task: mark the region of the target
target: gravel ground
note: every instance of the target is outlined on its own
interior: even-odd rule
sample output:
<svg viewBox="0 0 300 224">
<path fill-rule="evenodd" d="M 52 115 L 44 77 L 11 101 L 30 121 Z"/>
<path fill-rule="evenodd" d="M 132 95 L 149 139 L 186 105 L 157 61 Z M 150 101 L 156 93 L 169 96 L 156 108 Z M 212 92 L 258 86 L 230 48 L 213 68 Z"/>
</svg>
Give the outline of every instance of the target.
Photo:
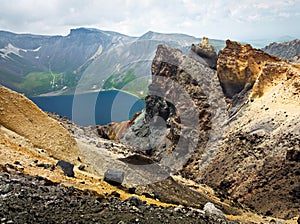
<svg viewBox="0 0 300 224">
<path fill-rule="evenodd" d="M 124 201 L 120 201 L 118 193 L 103 196 L 91 191 L 81 191 L 71 187 L 66 187 L 37 176 L 31 176 L 20 173 L 10 173 L 1 171 L 0 174 L 0 220 L 1 224 L 8 223 L 68 223 L 126 223 L 194 223 L 239 223 L 237 222 L 229 222 L 226 218 L 208 213 L 198 209 L 188 208 L 182 206 L 166 208 L 147 204 L 134 196 Z"/>
</svg>

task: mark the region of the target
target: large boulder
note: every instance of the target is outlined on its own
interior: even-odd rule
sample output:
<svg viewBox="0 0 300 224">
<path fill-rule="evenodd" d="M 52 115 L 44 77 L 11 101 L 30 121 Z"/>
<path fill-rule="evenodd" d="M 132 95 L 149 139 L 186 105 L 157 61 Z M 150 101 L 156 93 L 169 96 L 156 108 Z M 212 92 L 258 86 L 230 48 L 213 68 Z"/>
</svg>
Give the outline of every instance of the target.
<svg viewBox="0 0 300 224">
<path fill-rule="evenodd" d="M 111 184 L 111 185 L 115 185 L 117 186 L 122 184 L 124 180 L 125 174 L 124 172 L 117 170 L 111 169 L 109 169 L 105 172 L 104 177 L 104 181 L 105 181 Z"/>
</svg>

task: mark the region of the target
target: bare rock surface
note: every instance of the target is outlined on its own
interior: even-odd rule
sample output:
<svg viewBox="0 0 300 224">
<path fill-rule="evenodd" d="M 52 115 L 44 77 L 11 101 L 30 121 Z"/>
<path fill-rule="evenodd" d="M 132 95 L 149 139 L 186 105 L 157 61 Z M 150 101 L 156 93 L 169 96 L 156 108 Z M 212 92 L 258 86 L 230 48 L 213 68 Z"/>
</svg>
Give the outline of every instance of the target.
<svg viewBox="0 0 300 224">
<path fill-rule="evenodd" d="M 219 52 L 218 73 L 229 107 L 229 118 L 223 140 L 218 154 L 202 174 L 202 180 L 209 185 L 219 189 L 219 192 L 238 201 L 259 213 L 263 215 L 271 215 L 287 219 L 296 216 L 299 209 L 300 199 L 297 193 L 299 186 L 299 164 L 296 159 L 299 148 L 300 106 L 299 90 L 300 72 L 299 67 L 289 63 L 285 60 L 273 57 L 248 45 L 243 45 L 228 41 L 225 49 Z M 232 88 L 236 83 L 241 84 L 241 88 Z M 236 100 L 238 97 L 240 101 L 237 108 Z M 235 109 L 234 113 L 230 113 L 233 107 Z M 229 95 L 227 89 L 233 91 Z"/>
<path fill-rule="evenodd" d="M 300 56 L 300 41 L 299 39 L 295 39 L 295 40 L 289 42 L 277 43 L 272 43 L 262 49 L 264 51 L 268 53 L 284 59 L 290 60 L 293 62 L 297 62 L 293 59 L 295 59 Z"/>
</svg>

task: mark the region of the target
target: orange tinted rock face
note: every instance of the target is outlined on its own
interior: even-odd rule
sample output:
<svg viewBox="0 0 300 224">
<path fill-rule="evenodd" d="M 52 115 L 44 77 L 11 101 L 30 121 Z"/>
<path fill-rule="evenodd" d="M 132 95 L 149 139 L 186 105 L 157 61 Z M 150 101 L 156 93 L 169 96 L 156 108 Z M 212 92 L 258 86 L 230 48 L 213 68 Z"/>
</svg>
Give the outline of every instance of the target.
<svg viewBox="0 0 300 224">
<path fill-rule="evenodd" d="M 141 112 L 137 113 L 136 113 L 131 120 L 120 122 L 112 122 L 106 125 L 101 126 L 97 126 L 97 131 L 100 137 L 111 140 L 118 140 L 123 136 L 126 131 L 132 124 L 135 120 L 141 113 Z"/>
<path fill-rule="evenodd" d="M 291 86 L 296 86 L 299 81 L 300 68 L 296 65 L 292 65 L 284 61 L 280 61 L 282 62 L 272 62 L 274 63 L 267 62 L 263 68 L 262 69 L 254 85 L 252 91 L 251 96 L 255 98 L 260 97 L 271 88 L 277 85 L 281 82 L 284 82 L 288 89 Z M 294 93 L 295 91 L 299 93 L 299 88 L 294 89 Z M 292 88 L 291 91 L 293 91 Z"/>
<path fill-rule="evenodd" d="M 218 69 L 218 77 L 228 104 L 229 121 L 223 134 L 224 138 L 221 142 L 218 153 L 211 163 L 203 169 L 203 182 L 227 195 L 261 214 L 270 215 L 287 219 L 294 217 L 298 214 L 300 202 L 299 191 L 299 177 L 300 165 L 298 160 L 300 135 L 299 131 L 300 91 L 300 65 L 291 63 L 286 60 L 268 54 L 260 50 L 254 49 L 249 45 L 245 45 L 227 40 L 225 49 L 219 52 Z"/>
<path fill-rule="evenodd" d="M 121 122 L 112 122 L 107 125 L 102 126 L 98 126 L 97 129 L 99 136 L 101 136 L 103 138 L 111 140 L 119 140 L 120 138 L 128 128 L 130 126 L 131 122 L 132 121 L 125 121 Z"/>
<path fill-rule="evenodd" d="M 264 68 L 267 63 L 284 62 L 286 61 L 270 55 L 260 50 L 252 48 L 249 44 L 244 45 L 234 41 L 227 40 L 225 48 L 219 52 L 218 57 L 218 62 L 217 66 L 218 76 L 225 95 L 226 97 L 231 98 L 245 89 L 249 89 L 253 86 L 257 79 L 260 75 Z"/>
</svg>

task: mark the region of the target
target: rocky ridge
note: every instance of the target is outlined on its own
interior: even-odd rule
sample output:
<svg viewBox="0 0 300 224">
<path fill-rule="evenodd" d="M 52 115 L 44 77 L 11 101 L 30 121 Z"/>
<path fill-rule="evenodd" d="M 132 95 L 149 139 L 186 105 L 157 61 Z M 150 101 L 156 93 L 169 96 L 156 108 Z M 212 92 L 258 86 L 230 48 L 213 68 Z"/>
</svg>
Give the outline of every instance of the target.
<svg viewBox="0 0 300 224">
<path fill-rule="evenodd" d="M 200 42 L 197 46 L 193 44 L 192 43 L 191 50 L 189 56 L 194 58 L 199 61 L 206 64 L 210 67 L 214 69 L 216 69 L 217 62 L 218 58 L 215 50 L 213 46 L 209 44 L 209 41 L 207 37 L 203 37 L 201 43 Z M 200 57 L 195 57 L 195 56 L 193 53 L 193 52 L 197 54 Z"/>
<path fill-rule="evenodd" d="M 224 133 L 224 138 L 218 154 L 202 174 L 202 180 L 209 185 L 222 190 L 221 192 L 248 206 L 252 209 L 263 214 L 271 214 L 278 217 L 287 218 L 294 217 L 299 209 L 299 197 L 298 193 L 299 185 L 299 163 L 294 156 L 291 160 L 290 154 L 295 155 L 299 153 L 298 145 L 299 137 L 299 76 L 300 72 L 299 67 L 284 60 L 267 55 L 261 51 L 253 49 L 249 46 L 227 41 L 227 45 L 225 49 L 219 52 L 218 69 L 221 84 L 225 90 L 229 88 L 231 80 L 242 83 L 241 88 L 232 88 L 236 91 L 229 93 L 224 91 L 230 109 L 235 107 L 235 114 L 230 113 L 227 129 Z M 238 54 L 229 52 L 237 50 Z"/>
<path fill-rule="evenodd" d="M 216 71 L 185 55 L 181 51 L 173 49 L 164 45 L 160 45 L 158 49 L 152 65 L 152 83 L 149 87 L 149 96 L 145 98 L 146 104 L 145 112 L 138 117 L 121 140 L 145 150 L 157 160 L 158 159 L 163 166 L 172 167 L 174 173 L 189 161 L 190 166 L 194 166 L 205 161 L 214 150 L 205 151 L 205 155 L 202 154 L 212 133 L 218 133 L 219 127 L 211 124 L 211 117 L 219 121 L 224 119 L 226 106 L 221 89 L 218 82 Z M 214 138 L 219 137 L 215 134 Z"/>
<path fill-rule="evenodd" d="M 289 42 L 277 43 L 275 42 L 263 48 L 262 50 L 268 53 L 276 56 L 282 58 L 289 60 L 292 62 L 299 63 L 300 61 L 300 41 L 299 39 L 295 39 L 295 40 Z"/>
</svg>

